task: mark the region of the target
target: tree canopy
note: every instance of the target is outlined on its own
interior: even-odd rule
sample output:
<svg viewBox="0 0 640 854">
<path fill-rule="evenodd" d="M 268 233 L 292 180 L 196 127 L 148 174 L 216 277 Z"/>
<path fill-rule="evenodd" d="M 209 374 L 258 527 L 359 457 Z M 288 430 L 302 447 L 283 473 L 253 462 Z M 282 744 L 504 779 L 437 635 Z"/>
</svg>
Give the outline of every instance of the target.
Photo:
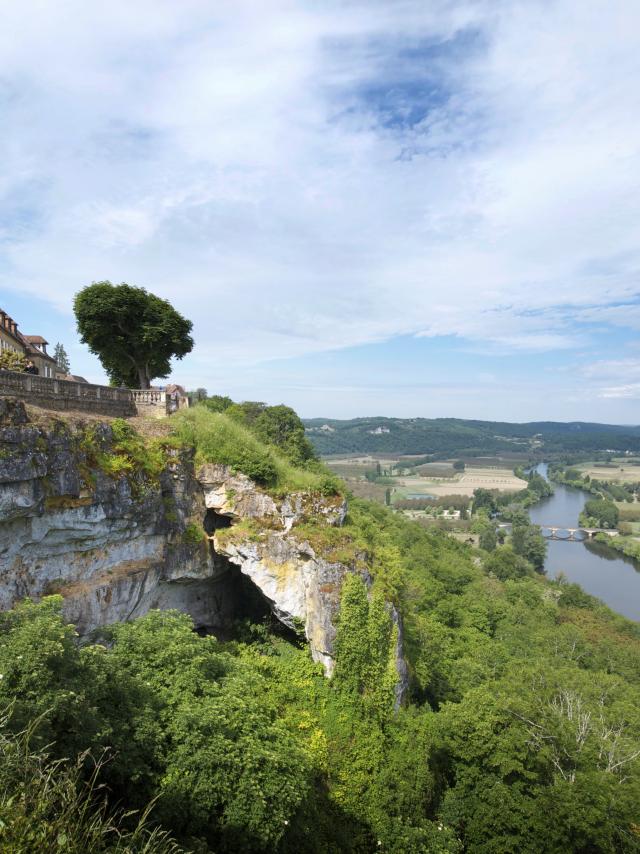
<svg viewBox="0 0 640 854">
<path fill-rule="evenodd" d="M 585 502 L 584 514 L 599 527 L 608 528 L 615 528 L 619 520 L 619 510 L 613 502 L 600 499 L 592 499 Z"/>
<path fill-rule="evenodd" d="M 181 358 L 192 350 L 194 341 L 191 336 L 192 323 L 184 317 L 168 302 L 142 288 L 123 283 L 115 285 L 108 281 L 101 281 L 85 287 L 74 298 L 74 309 L 81 339 L 100 360 L 112 383 L 137 388 L 149 388 L 153 379 L 167 377 L 171 369 L 171 357 Z"/>
</svg>

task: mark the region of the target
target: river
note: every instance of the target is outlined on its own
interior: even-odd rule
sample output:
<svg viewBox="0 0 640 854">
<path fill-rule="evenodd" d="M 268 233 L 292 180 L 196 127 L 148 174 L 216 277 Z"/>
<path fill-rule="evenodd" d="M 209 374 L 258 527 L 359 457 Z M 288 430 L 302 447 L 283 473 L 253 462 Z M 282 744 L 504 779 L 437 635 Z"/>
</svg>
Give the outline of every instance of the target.
<svg viewBox="0 0 640 854">
<path fill-rule="evenodd" d="M 561 571 L 571 581 L 580 584 L 585 591 L 599 598 L 615 611 L 636 621 L 640 620 L 640 567 L 635 561 L 600 543 L 547 540 L 548 548 L 545 569 L 549 577 L 555 578 Z M 547 525 L 577 527 L 579 514 L 589 496 L 582 491 L 570 488 L 560 484 L 554 484 L 555 494 L 528 509 L 533 523 L 543 526 Z M 547 464 L 543 463 L 535 468 L 542 476 L 547 477 Z"/>
</svg>

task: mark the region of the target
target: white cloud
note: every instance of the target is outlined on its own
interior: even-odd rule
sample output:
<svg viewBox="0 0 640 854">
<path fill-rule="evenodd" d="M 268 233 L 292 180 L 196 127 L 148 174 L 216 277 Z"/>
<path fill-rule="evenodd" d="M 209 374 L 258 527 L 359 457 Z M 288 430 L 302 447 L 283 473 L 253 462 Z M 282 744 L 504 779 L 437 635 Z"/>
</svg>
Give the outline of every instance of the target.
<svg viewBox="0 0 640 854">
<path fill-rule="evenodd" d="M 0 139 L 0 223 L 6 278 L 0 285 L 41 296 L 69 312 L 72 293 L 92 279 L 128 280 L 170 297 L 196 324 L 197 350 L 183 363 L 195 382 L 206 383 L 212 365 L 227 361 L 236 367 L 408 334 L 461 336 L 508 351 L 570 348 L 581 342 L 574 321 L 639 326 L 638 311 L 608 305 L 632 299 L 639 290 L 640 116 L 638 109 L 640 7 L 632 2 L 511 0 L 507 2 L 312 2 L 240 0 L 212 4 L 205 0 L 92 3 L 8 0 L 0 10 L 0 97 L 4 131 Z"/>
<path fill-rule="evenodd" d="M 640 359 L 626 358 L 625 359 L 609 360 L 601 360 L 585 366 L 582 370 L 583 375 L 589 378 L 602 379 L 623 378 L 628 379 L 640 379 Z"/>
<path fill-rule="evenodd" d="M 601 390 L 600 397 L 607 399 L 640 399 L 640 383 L 631 383 L 618 386 L 607 387 Z"/>
</svg>

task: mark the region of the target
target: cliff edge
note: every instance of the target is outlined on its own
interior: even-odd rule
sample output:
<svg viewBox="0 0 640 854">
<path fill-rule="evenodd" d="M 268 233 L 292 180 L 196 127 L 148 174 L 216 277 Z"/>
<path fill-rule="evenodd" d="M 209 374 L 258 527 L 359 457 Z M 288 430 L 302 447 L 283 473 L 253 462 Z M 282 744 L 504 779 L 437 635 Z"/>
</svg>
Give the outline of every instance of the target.
<svg viewBox="0 0 640 854">
<path fill-rule="evenodd" d="M 0 608 L 7 609 L 24 597 L 39 598 L 53 592 L 63 595 L 65 614 L 83 636 L 105 624 L 134 619 L 152 609 L 176 609 L 190 614 L 197 629 L 225 636 L 238 618 L 258 619 L 270 611 L 283 625 L 307 639 L 314 660 L 321 662 L 328 676 L 333 672 L 336 627 L 343 581 L 348 573 L 359 573 L 370 587 L 371 581 L 364 552 L 340 553 L 335 544 L 348 511 L 343 496 L 300 491 L 275 496 L 227 465 L 195 462 L 195 449 L 166 435 L 144 441 L 126 421 L 69 420 L 27 409 L 19 400 L 0 400 Z M 389 609 L 397 628 L 398 700 L 406 687 L 400 620 L 392 605 Z"/>
</svg>

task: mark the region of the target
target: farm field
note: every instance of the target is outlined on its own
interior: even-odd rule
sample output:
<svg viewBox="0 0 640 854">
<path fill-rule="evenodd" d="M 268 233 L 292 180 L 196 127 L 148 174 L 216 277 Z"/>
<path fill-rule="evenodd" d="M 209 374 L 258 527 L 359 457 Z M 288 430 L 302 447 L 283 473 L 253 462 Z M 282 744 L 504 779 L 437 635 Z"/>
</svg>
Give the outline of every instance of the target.
<svg viewBox="0 0 640 854">
<path fill-rule="evenodd" d="M 609 464 L 596 464 L 592 462 L 588 462 L 576 465 L 573 467 L 592 479 L 623 483 L 636 482 L 640 481 L 640 464 L 634 464 L 626 460 L 614 460 Z"/>
<path fill-rule="evenodd" d="M 526 481 L 515 476 L 513 472 L 507 469 L 486 468 L 474 467 L 466 470 L 458 475 L 449 478 L 411 477 L 397 477 L 393 478 L 397 498 L 410 496 L 414 497 L 419 494 L 431 495 L 437 497 L 447 495 L 464 495 L 472 497 L 475 489 L 481 488 L 506 492 L 515 492 L 527 487 Z"/>
<path fill-rule="evenodd" d="M 515 476 L 512 470 L 513 461 L 491 458 L 491 464 L 470 465 L 462 472 L 455 472 L 452 460 L 425 463 L 413 469 L 411 474 L 391 474 L 393 467 L 409 458 L 396 455 L 355 455 L 347 457 L 325 458 L 325 462 L 336 474 L 344 479 L 356 496 L 369 498 L 384 503 L 387 499 L 387 493 L 390 487 L 392 504 L 398 499 L 428 497 L 439 497 L 453 495 L 472 497 L 475 489 L 480 488 L 505 492 L 516 492 L 526 487 L 526 482 Z M 376 483 L 367 480 L 366 473 L 374 471 L 378 465 L 384 478 Z"/>
<path fill-rule="evenodd" d="M 348 480 L 353 479 L 364 479 L 366 472 L 375 469 L 377 464 L 380 464 L 381 469 L 389 469 L 398 462 L 399 457 L 377 455 L 377 456 L 362 455 L 346 458 L 324 459 L 324 461 L 335 474 Z"/>
</svg>

